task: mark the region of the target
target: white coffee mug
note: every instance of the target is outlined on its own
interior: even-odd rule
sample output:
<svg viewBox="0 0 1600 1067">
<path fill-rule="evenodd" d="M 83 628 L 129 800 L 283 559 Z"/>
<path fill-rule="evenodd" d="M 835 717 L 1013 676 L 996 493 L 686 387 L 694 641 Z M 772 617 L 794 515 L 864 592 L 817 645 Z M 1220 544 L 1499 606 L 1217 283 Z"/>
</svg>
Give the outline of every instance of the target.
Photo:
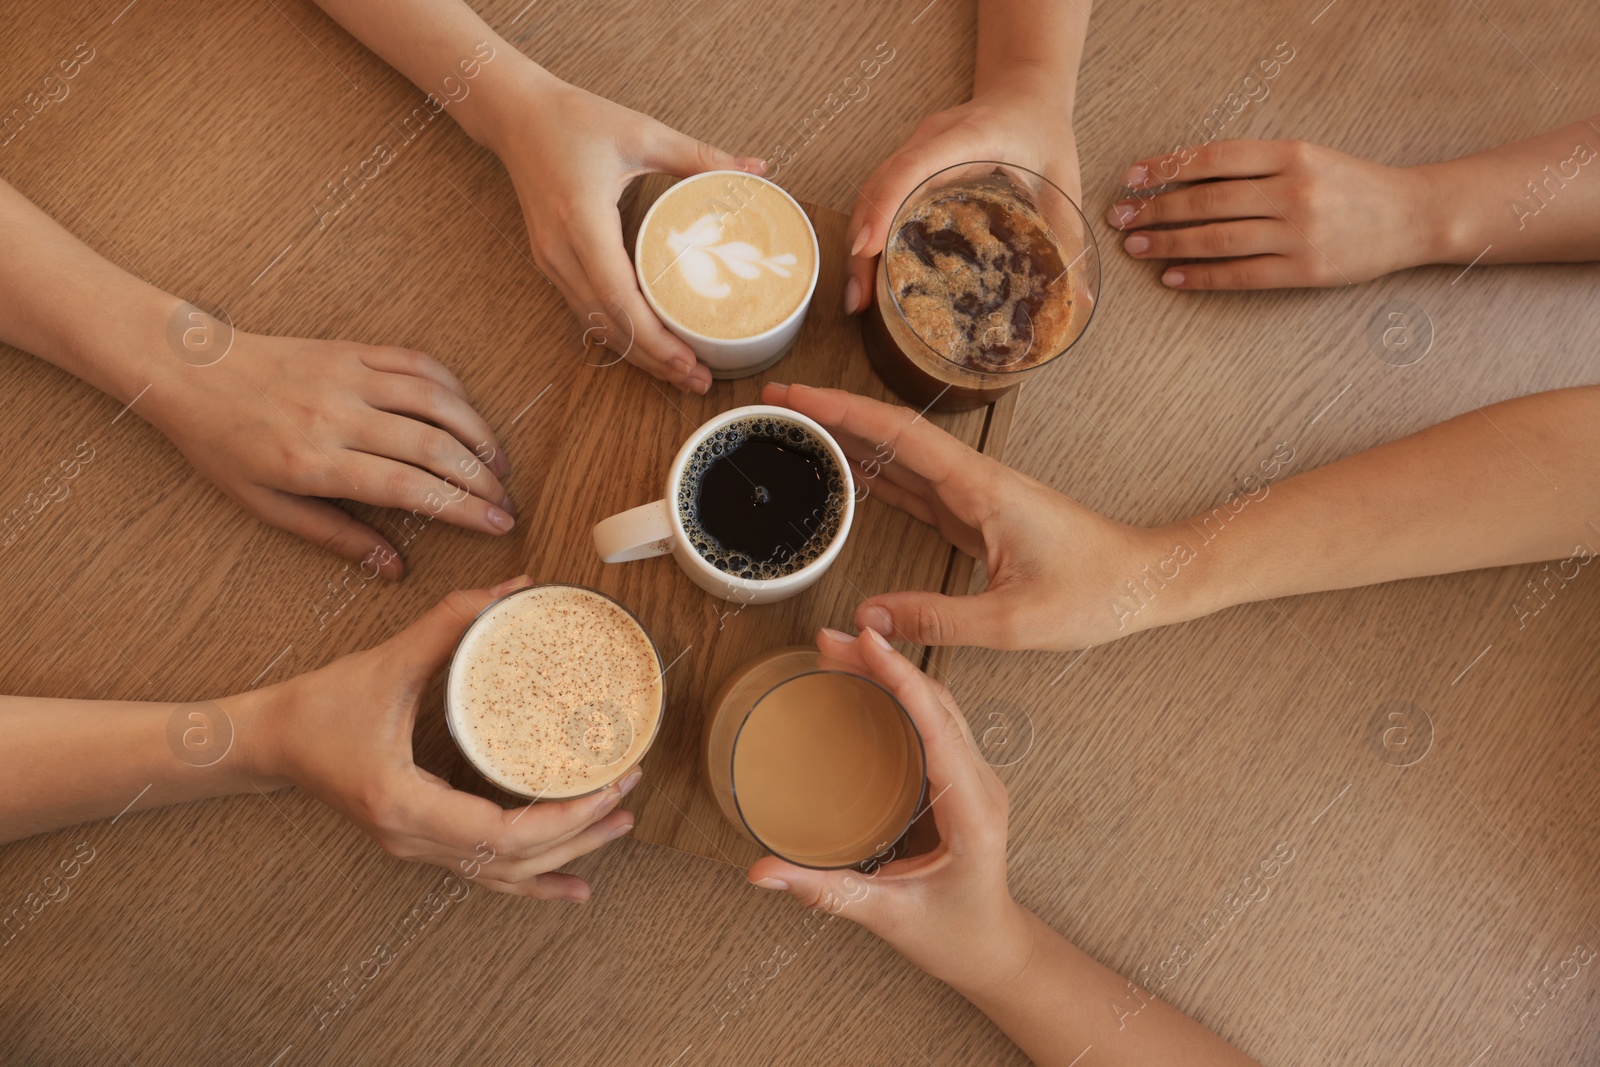
<svg viewBox="0 0 1600 1067">
<path fill-rule="evenodd" d="M 699 427 L 680 449 L 668 470 L 664 498 L 607 518 L 592 528 L 595 545 L 604 562 L 617 563 L 671 554 L 681 569 L 701 588 L 718 597 L 743 604 L 764 604 L 787 598 L 812 585 L 837 558 L 846 540 L 854 517 L 855 495 L 849 460 L 833 437 L 817 422 L 785 407 L 753 405 L 728 410 Z M 748 417 L 768 417 L 802 426 L 824 444 L 842 474 L 844 499 L 839 527 L 830 544 L 814 560 L 792 573 L 774 579 L 751 579 L 732 575 L 714 566 L 695 549 L 676 506 L 684 472 L 700 444 L 723 427 Z"/>
<path fill-rule="evenodd" d="M 732 175 L 742 182 L 756 182 L 771 187 L 791 203 L 804 221 L 811 244 L 813 270 L 805 297 L 797 308 L 779 324 L 761 333 L 749 337 L 729 339 L 706 336 L 679 324 L 658 304 L 640 264 L 640 245 L 658 206 L 666 194 L 654 202 L 641 222 L 635 244 L 636 273 L 642 294 L 665 326 L 689 346 L 717 379 L 734 379 L 754 375 L 773 366 L 792 346 L 804 322 L 820 273 L 820 252 L 814 228 L 804 210 L 788 193 L 775 183 L 743 171 L 707 171 L 684 180 L 689 181 L 716 175 Z"/>
</svg>

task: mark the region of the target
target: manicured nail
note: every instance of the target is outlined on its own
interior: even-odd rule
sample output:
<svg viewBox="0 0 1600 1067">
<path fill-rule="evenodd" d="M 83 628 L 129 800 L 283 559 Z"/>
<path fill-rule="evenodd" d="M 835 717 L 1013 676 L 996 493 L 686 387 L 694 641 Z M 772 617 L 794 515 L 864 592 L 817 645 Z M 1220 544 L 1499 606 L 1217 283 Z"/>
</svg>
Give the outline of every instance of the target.
<svg viewBox="0 0 1600 1067">
<path fill-rule="evenodd" d="M 635 788 L 642 779 L 642 771 L 635 770 L 622 780 L 619 797 L 625 796 Z"/>
<path fill-rule="evenodd" d="M 1151 244 L 1150 238 L 1143 234 L 1135 234 L 1126 239 L 1124 246 L 1127 253 L 1138 255 L 1148 251 Z"/>
<path fill-rule="evenodd" d="M 784 891 L 789 888 L 788 883 L 782 880 L 774 878 L 762 878 L 750 883 L 761 888 L 772 890 Z"/>
<path fill-rule="evenodd" d="M 1116 227 L 1123 228 L 1130 224 L 1138 216 L 1138 210 L 1136 206 L 1130 203 L 1119 203 L 1112 206 L 1111 220 Z"/>
<path fill-rule="evenodd" d="M 860 282 L 852 276 L 847 282 L 844 293 L 844 309 L 847 315 L 854 313 L 860 297 Z"/>
<path fill-rule="evenodd" d="M 1122 181 L 1125 186 L 1132 188 L 1141 188 L 1148 184 L 1149 178 L 1149 168 L 1143 164 L 1136 164 L 1129 168 L 1122 177 Z"/>
<path fill-rule="evenodd" d="M 856 638 L 844 632 L 830 628 L 822 628 L 820 633 L 833 640 L 843 643 L 849 643 L 854 642 Z"/>
<path fill-rule="evenodd" d="M 890 650 L 892 646 L 884 636 L 874 628 L 867 628 L 864 632 L 871 640 L 881 648 L 885 650 Z"/>
<path fill-rule="evenodd" d="M 633 828 L 633 823 L 628 822 L 612 829 L 606 836 L 606 840 L 614 840 L 630 832 Z"/>
<path fill-rule="evenodd" d="M 514 578 L 502 582 L 490 588 L 490 593 L 495 596 L 503 596 L 532 583 L 529 575 L 520 575 Z"/>
<path fill-rule="evenodd" d="M 866 245 L 869 239 L 871 231 L 870 223 L 863 225 L 858 234 L 851 248 L 850 254 L 851 258 L 857 256 Z"/>
<path fill-rule="evenodd" d="M 510 531 L 514 525 L 514 517 L 499 508 L 490 506 L 487 516 L 489 524 L 502 533 Z"/>
<path fill-rule="evenodd" d="M 1180 270 L 1172 269 L 1165 272 L 1162 276 L 1162 283 L 1170 287 L 1181 287 L 1185 281 L 1185 273 Z"/>
<path fill-rule="evenodd" d="M 760 175 L 765 173 L 766 167 L 766 162 L 762 159 L 750 157 L 746 157 L 740 161 L 741 168 L 750 173 Z"/>
<path fill-rule="evenodd" d="M 888 611 L 878 606 L 868 606 L 861 614 L 859 621 L 860 628 L 873 630 L 879 633 L 884 633 L 889 631 L 893 628 L 892 617 Z"/>
</svg>

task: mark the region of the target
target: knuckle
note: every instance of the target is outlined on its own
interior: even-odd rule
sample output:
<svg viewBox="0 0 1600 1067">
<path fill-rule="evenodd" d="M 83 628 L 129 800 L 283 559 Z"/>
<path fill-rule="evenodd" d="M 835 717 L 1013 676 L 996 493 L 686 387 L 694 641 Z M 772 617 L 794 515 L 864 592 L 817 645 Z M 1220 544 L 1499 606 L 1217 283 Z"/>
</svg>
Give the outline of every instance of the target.
<svg viewBox="0 0 1600 1067">
<path fill-rule="evenodd" d="M 924 643 L 937 645 L 949 643 L 955 636 L 955 627 L 942 608 L 934 604 L 923 604 L 918 606 L 914 616 L 916 631 Z"/>
<path fill-rule="evenodd" d="M 1236 228 L 1228 225 L 1217 225 L 1204 228 L 1196 234 L 1198 244 L 1201 250 L 1211 255 L 1222 257 L 1234 254 L 1238 246 Z"/>
<path fill-rule="evenodd" d="M 421 501 L 426 491 L 421 483 L 421 478 L 411 469 L 396 466 L 384 476 L 384 485 L 388 495 L 396 501 Z"/>
</svg>

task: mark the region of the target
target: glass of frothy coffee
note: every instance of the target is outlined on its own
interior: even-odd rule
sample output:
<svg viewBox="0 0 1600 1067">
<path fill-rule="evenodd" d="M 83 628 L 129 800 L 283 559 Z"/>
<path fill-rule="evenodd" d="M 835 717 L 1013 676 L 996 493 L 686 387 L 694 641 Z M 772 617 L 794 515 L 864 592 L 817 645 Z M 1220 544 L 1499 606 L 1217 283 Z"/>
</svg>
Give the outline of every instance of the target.
<svg viewBox="0 0 1600 1067">
<path fill-rule="evenodd" d="M 463 756 L 490 783 L 509 793 L 531 800 L 572 798 L 594 793 L 620 779 L 639 763 L 657 735 L 664 704 L 661 659 L 652 640 L 631 611 L 595 590 L 573 585 L 545 584 L 519 590 L 491 603 L 476 618 L 459 641 L 449 667 L 445 693 L 447 725 Z"/>
<path fill-rule="evenodd" d="M 1066 352 L 1086 330 L 1099 294 L 1100 266 L 1097 246 L 1086 219 L 1068 195 L 1043 176 L 1012 164 L 984 161 L 960 164 L 938 172 L 916 188 L 896 211 L 877 270 L 873 304 L 862 315 L 863 340 L 871 363 L 883 382 L 914 407 L 943 411 L 965 410 L 992 402 Z"/>
<path fill-rule="evenodd" d="M 820 669 L 817 649 L 793 646 L 767 653 L 734 672 L 713 699 L 703 733 L 703 773 L 722 814 L 733 826 L 768 851 L 797 865 L 825 869 L 861 866 L 884 855 L 904 835 L 920 811 L 926 785 L 922 739 L 906 711 L 888 691 L 870 679 L 843 671 Z"/>
<path fill-rule="evenodd" d="M 784 355 L 798 335 L 817 282 L 819 253 L 814 228 L 798 203 L 776 184 L 743 171 L 712 171 L 677 182 L 655 201 L 640 224 L 634 260 L 642 294 L 667 328 L 686 342 L 717 378 L 743 378 L 768 368 Z"/>
</svg>

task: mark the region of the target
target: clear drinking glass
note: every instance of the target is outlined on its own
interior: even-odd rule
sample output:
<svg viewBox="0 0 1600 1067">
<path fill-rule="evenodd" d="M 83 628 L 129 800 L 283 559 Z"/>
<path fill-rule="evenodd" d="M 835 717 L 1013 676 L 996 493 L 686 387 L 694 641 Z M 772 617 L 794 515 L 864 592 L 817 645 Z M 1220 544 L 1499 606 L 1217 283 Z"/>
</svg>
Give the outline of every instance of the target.
<svg viewBox="0 0 1600 1067">
<path fill-rule="evenodd" d="M 1070 197 L 1040 173 L 999 161 L 974 161 L 942 169 L 915 188 L 897 210 L 877 269 L 873 304 L 861 315 L 865 349 L 878 376 L 902 399 L 923 410 L 964 410 L 991 403 L 1063 355 L 1086 331 L 1098 299 L 1102 271 L 1097 245 L 1086 218 Z M 1045 279 L 1032 293 L 1040 298 L 1033 306 L 1009 292 L 1023 279 Z M 936 224 L 935 219 L 964 219 L 953 227 Z M 977 246 L 968 239 L 974 231 L 983 238 Z"/>
</svg>

